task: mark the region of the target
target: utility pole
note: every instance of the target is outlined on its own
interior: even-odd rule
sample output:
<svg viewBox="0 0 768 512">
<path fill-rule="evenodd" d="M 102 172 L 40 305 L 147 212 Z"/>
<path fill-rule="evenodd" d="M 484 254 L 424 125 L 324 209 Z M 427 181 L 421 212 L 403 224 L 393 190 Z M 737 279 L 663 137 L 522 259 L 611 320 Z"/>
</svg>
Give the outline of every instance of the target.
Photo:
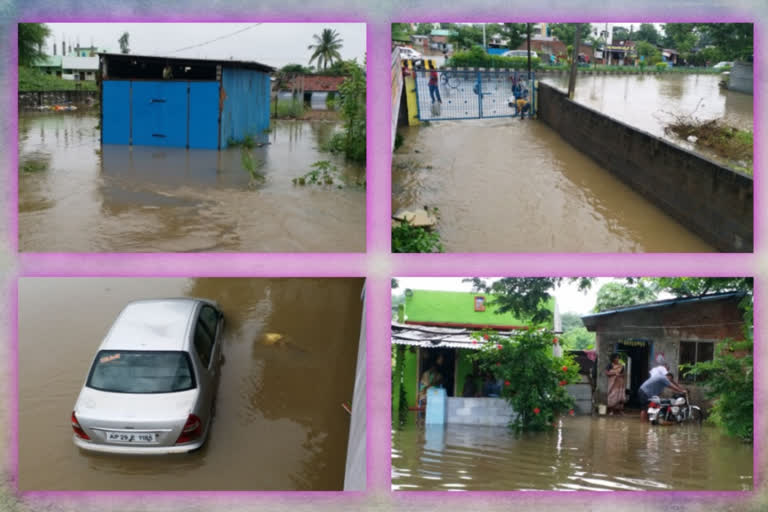
<svg viewBox="0 0 768 512">
<path fill-rule="evenodd" d="M 526 23 L 527 41 L 527 59 L 528 77 L 529 82 L 532 77 L 531 54 L 531 23 Z"/>
<path fill-rule="evenodd" d="M 581 27 L 581 23 L 575 23 L 575 29 L 574 42 L 572 56 L 572 61 L 568 89 L 568 97 L 572 100 L 574 96 L 574 92 L 575 88 L 578 65 L 578 58 L 581 39 L 580 33 Z"/>
<path fill-rule="evenodd" d="M 486 23 L 482 23 L 483 37 L 483 47 L 486 52 L 487 52 L 486 37 Z"/>
</svg>

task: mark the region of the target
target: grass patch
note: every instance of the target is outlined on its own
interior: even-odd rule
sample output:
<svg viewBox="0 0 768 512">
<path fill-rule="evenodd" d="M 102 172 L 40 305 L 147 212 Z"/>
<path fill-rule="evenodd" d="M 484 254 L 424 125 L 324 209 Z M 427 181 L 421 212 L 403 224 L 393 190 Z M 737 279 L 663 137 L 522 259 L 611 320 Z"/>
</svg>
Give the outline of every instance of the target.
<svg viewBox="0 0 768 512">
<path fill-rule="evenodd" d="M 45 160 L 37 159 L 30 159 L 20 163 L 19 170 L 24 173 L 34 173 L 46 171 L 49 169 L 49 162 Z"/>
<path fill-rule="evenodd" d="M 18 69 L 18 88 L 19 92 L 43 91 L 64 91 L 75 90 L 96 91 L 99 89 L 94 81 L 84 81 L 66 80 L 59 78 L 54 75 L 50 75 L 38 69 L 21 66 Z"/>
<path fill-rule="evenodd" d="M 275 117 L 279 119 L 297 119 L 303 116 L 305 108 L 303 101 L 297 100 L 278 100 L 275 107 Z"/>
<path fill-rule="evenodd" d="M 292 179 L 292 183 L 295 185 L 333 185 L 336 179 L 338 179 L 338 168 L 329 161 L 324 160 L 322 161 L 318 161 L 311 165 L 312 170 L 302 176 Z"/>
</svg>

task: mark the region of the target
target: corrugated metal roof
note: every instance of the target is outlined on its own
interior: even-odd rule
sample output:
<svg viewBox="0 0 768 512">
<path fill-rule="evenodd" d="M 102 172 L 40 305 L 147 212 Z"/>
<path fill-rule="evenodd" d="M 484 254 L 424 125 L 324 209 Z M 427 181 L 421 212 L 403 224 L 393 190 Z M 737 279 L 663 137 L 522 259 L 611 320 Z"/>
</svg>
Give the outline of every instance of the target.
<svg viewBox="0 0 768 512">
<path fill-rule="evenodd" d="M 227 60 L 219 59 L 205 59 L 177 57 L 157 56 L 111 53 L 102 52 L 98 54 L 101 57 L 118 60 L 137 60 L 171 62 L 182 64 L 196 64 L 209 65 L 213 64 L 231 67 L 250 69 L 271 73 L 276 68 L 254 61 Z"/>
<path fill-rule="evenodd" d="M 66 56 L 62 58 L 61 64 L 63 69 L 83 70 L 90 71 L 97 71 L 99 67 L 99 57 L 88 57 Z"/>
<path fill-rule="evenodd" d="M 727 300 L 736 298 L 741 299 L 747 294 L 742 291 L 737 292 L 732 292 L 713 294 L 695 297 L 689 297 L 669 299 L 631 306 L 612 309 L 589 315 L 582 316 L 581 319 L 585 326 L 589 327 L 594 326 L 594 323 L 601 318 L 611 315 L 619 314 L 647 309 L 660 308 L 673 306 L 679 304 L 701 302 L 723 300 Z"/>
<path fill-rule="evenodd" d="M 391 326 L 392 330 L 392 343 L 401 345 L 416 346 L 423 348 L 458 348 L 476 350 L 480 349 L 487 342 L 482 339 L 477 339 L 472 335 L 477 334 L 478 330 L 407 325 L 393 322 Z M 498 331 L 499 336 L 511 337 L 515 335 L 516 331 Z"/>
</svg>

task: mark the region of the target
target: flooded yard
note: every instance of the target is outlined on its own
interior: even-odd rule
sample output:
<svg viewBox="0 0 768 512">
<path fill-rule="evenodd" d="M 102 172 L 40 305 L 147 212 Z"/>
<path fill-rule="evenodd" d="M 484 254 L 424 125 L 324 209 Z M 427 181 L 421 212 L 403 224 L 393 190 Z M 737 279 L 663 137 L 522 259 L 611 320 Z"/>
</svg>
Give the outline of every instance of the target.
<svg viewBox="0 0 768 512">
<path fill-rule="evenodd" d="M 364 166 L 352 165 L 319 149 L 339 127 L 337 121 L 273 121 L 267 145 L 252 149 L 253 165 L 262 178 L 253 181 L 245 167 L 239 147 L 221 151 L 143 146 L 100 145 L 99 117 L 92 115 L 58 113 L 54 114 L 24 114 L 19 117 L 19 251 L 32 252 L 359 252 L 365 251 L 365 213 Z M 340 170 L 341 186 L 295 186 L 291 180 L 310 171 L 314 162 L 328 159 Z"/>
<path fill-rule="evenodd" d="M 21 278 L 19 284 L 19 450 L 19 490 L 341 490 L 343 486 L 350 416 L 340 404 L 352 401 L 361 317 L 362 279 L 249 279 Z M 140 298 L 201 297 L 217 300 L 225 316 L 223 346 L 224 361 L 217 398 L 216 415 L 207 442 L 201 450 L 192 454 L 146 457 L 87 454 L 74 446 L 69 416 L 94 355 L 111 324 L 127 302 Z M 282 334 L 277 344 L 266 333 Z"/>
<path fill-rule="evenodd" d="M 558 134 L 540 121 L 504 118 L 479 120 L 441 121 L 415 127 L 400 128 L 405 143 L 393 154 L 393 213 L 400 208 L 438 207 L 440 212 L 439 231 L 447 252 L 711 252 L 713 248 L 562 139 Z"/>
<path fill-rule="evenodd" d="M 724 490 L 745 491 L 753 488 L 753 446 L 731 438 L 726 438 L 709 425 L 652 426 L 642 422 L 635 416 L 620 417 L 580 417 L 564 419 L 554 432 L 522 434 L 518 439 L 507 428 L 454 425 L 418 427 L 408 426 L 392 434 L 392 490 L 554 490 L 573 491 L 596 490 Z"/>
<path fill-rule="evenodd" d="M 678 116 L 690 115 L 698 121 L 721 119 L 727 124 L 742 130 L 754 131 L 753 119 L 754 115 L 753 96 L 721 88 L 718 84 L 724 79 L 723 75 L 671 74 L 659 75 L 578 75 L 574 100 L 618 120 L 716 160 L 720 160 L 713 151 L 695 145 L 671 135 L 665 134 L 664 127 Z M 542 77 L 543 82 L 567 91 L 568 77 L 564 75 Z"/>
</svg>

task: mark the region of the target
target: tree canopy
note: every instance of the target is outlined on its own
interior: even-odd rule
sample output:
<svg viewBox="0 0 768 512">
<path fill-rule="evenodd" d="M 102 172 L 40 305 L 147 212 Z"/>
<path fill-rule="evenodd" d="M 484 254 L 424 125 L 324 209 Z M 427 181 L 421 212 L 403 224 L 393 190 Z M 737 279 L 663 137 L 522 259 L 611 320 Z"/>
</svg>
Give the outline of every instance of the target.
<svg viewBox="0 0 768 512">
<path fill-rule="evenodd" d="M 314 50 L 309 62 L 310 65 L 317 60 L 317 67 L 325 69 L 337 61 L 343 60 L 339 51 L 342 47 L 343 41 L 336 30 L 327 28 L 322 30 L 321 35 L 315 34 L 313 36 L 315 43 L 308 46 L 308 50 Z"/>
<path fill-rule="evenodd" d="M 129 42 L 129 37 L 130 37 L 128 32 L 124 32 L 121 36 L 118 41 L 120 47 L 121 53 L 126 54 L 130 53 Z"/>
<path fill-rule="evenodd" d="M 42 48 L 46 39 L 50 34 L 50 30 L 45 24 L 39 23 L 18 23 L 18 64 L 21 66 L 31 66 L 44 58 L 45 54 Z"/>
<path fill-rule="evenodd" d="M 550 25 L 552 35 L 565 44 L 566 46 L 574 44 L 575 38 L 575 28 L 576 24 L 570 23 L 554 23 Z M 581 40 L 582 42 L 587 41 L 591 34 L 591 25 L 587 23 L 580 24 Z"/>
<path fill-rule="evenodd" d="M 631 35 L 631 39 L 634 41 L 645 41 L 653 45 L 655 45 L 661 41 L 661 35 L 652 23 L 641 23 L 637 31 L 633 32 Z"/>
</svg>

